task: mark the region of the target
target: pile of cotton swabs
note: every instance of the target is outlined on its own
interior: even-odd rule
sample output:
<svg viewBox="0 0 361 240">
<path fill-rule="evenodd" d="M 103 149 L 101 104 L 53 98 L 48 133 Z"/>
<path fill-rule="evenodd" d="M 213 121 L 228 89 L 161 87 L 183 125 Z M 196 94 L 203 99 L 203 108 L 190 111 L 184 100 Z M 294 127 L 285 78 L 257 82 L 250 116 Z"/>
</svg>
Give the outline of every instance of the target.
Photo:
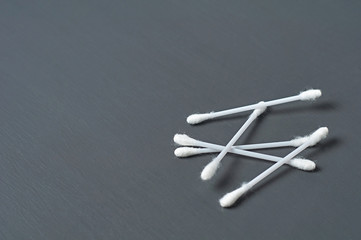
<svg viewBox="0 0 361 240">
<path fill-rule="evenodd" d="M 265 102 L 262 101 L 258 103 L 250 105 L 222 111 L 199 114 L 192 114 L 187 119 L 188 124 L 197 124 L 207 120 L 242 112 L 246 111 L 253 110 L 248 119 L 227 144 L 224 146 L 206 142 L 194 139 L 184 134 L 176 134 L 173 141 L 182 147 L 177 148 L 174 152 L 177 157 L 187 157 L 207 153 L 220 153 L 210 163 L 206 165 L 201 173 L 201 180 L 208 180 L 212 178 L 220 166 L 221 161 L 228 152 L 239 155 L 275 162 L 273 165 L 250 181 L 242 184 L 241 186 L 233 191 L 226 194 L 218 201 L 222 207 L 230 207 L 245 193 L 258 183 L 283 165 L 287 164 L 295 168 L 306 171 L 311 171 L 315 169 L 316 165 L 313 161 L 295 157 L 308 147 L 313 146 L 326 137 L 328 133 L 328 127 L 321 127 L 314 132 L 307 136 L 297 138 L 287 141 L 254 144 L 240 145 L 234 146 L 236 142 L 255 119 L 265 111 L 267 107 L 297 101 L 308 101 L 317 99 L 322 95 L 320 90 L 312 89 L 300 93 L 298 95 Z M 280 147 L 293 147 L 297 148 L 283 158 L 251 151 L 252 150 L 271 148 L 278 148 Z"/>
</svg>

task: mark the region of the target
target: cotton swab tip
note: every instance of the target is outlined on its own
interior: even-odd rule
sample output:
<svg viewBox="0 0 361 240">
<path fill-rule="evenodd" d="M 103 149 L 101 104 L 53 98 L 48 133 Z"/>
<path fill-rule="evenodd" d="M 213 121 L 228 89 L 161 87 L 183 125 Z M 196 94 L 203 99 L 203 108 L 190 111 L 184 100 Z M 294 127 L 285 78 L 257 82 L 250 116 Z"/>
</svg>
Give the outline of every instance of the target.
<svg viewBox="0 0 361 240">
<path fill-rule="evenodd" d="M 190 124 L 197 124 L 202 122 L 211 118 L 211 113 L 204 113 L 202 114 L 193 114 L 187 117 L 187 122 Z"/>
<path fill-rule="evenodd" d="M 317 89 L 311 89 L 300 93 L 300 100 L 304 101 L 311 100 L 315 100 L 315 99 L 320 97 L 322 94 L 321 90 Z"/>
<path fill-rule="evenodd" d="M 180 145 L 189 146 L 194 145 L 197 141 L 194 139 L 185 134 L 175 134 L 173 139 L 175 143 L 179 144 Z"/>
<path fill-rule="evenodd" d="M 203 170 L 201 174 L 201 179 L 205 181 L 210 179 L 215 175 L 216 171 L 218 168 L 220 163 L 217 161 L 212 160 L 207 166 L 206 164 L 206 166 Z"/>
<path fill-rule="evenodd" d="M 219 201 L 220 205 L 225 208 L 227 207 L 231 207 L 244 193 L 248 191 L 248 188 L 247 184 L 243 184 L 242 187 L 239 188 L 231 192 L 224 195 Z"/>
<path fill-rule="evenodd" d="M 316 144 L 323 139 L 327 137 L 329 131 L 327 127 L 321 127 L 309 136 L 309 145 L 312 146 Z"/>
<path fill-rule="evenodd" d="M 312 161 L 307 159 L 298 158 L 294 158 L 289 161 L 289 165 L 290 165 L 301 170 L 306 171 L 312 171 L 316 168 L 316 164 Z"/>
<path fill-rule="evenodd" d="M 192 156 L 198 154 L 199 154 L 199 150 L 198 148 L 186 147 L 180 147 L 174 150 L 174 152 L 175 156 L 183 158 L 181 157 L 187 157 Z"/>
</svg>

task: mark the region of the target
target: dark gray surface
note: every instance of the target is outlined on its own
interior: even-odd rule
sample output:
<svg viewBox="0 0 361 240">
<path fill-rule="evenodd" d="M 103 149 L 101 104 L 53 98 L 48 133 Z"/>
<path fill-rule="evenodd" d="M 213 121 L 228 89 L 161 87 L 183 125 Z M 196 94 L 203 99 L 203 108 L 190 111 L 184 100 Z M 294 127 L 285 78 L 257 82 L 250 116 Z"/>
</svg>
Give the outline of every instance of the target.
<svg viewBox="0 0 361 240">
<path fill-rule="evenodd" d="M 360 112 L 361 60 L 361 1 L 260 1 L 188 1 L 9 1 L 0 1 L 0 239 L 359 239 L 361 206 Z M 213 156 L 209 155 L 187 159 L 176 159 L 173 155 L 173 133 L 184 132 L 199 139 L 225 144 L 245 120 L 248 113 L 194 127 L 186 125 L 185 118 L 188 114 L 228 108 L 291 95 L 310 87 L 321 88 L 324 94 L 316 103 L 295 103 L 272 108 L 264 117 L 256 122 L 239 141 L 248 143 L 288 139 L 294 136 L 307 134 L 321 126 L 330 127 L 329 139 L 316 148 L 307 150 L 302 156 L 315 160 L 319 167 L 318 172 L 308 173 L 284 167 L 230 209 L 221 209 L 217 200 L 225 193 L 235 188 L 243 181 L 248 181 L 268 167 L 269 163 L 228 155 L 214 180 L 204 183 L 199 178 L 200 171 Z M 265 151 L 282 157 L 291 149 Z"/>
</svg>

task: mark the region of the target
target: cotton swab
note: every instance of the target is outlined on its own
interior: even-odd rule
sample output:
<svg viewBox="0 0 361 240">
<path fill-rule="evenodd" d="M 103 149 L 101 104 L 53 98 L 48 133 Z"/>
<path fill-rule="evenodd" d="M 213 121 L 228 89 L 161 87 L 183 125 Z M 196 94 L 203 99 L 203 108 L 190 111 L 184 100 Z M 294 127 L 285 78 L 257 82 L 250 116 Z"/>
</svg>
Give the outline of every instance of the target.
<svg viewBox="0 0 361 240">
<path fill-rule="evenodd" d="M 214 175 L 219 166 L 220 163 L 223 158 L 248 127 L 254 120 L 266 110 L 266 107 L 264 106 L 264 102 L 261 102 L 257 104 L 258 107 L 254 110 L 247 120 L 243 125 L 232 138 L 228 143 L 222 150 L 217 157 L 212 160 L 209 164 L 207 164 L 201 173 L 201 179 L 203 180 L 207 180 L 211 179 Z"/>
<path fill-rule="evenodd" d="M 259 104 L 253 104 L 251 105 L 245 106 L 226 110 L 215 112 L 195 114 L 193 114 L 187 117 L 187 122 L 190 124 L 197 124 L 209 119 L 212 119 L 224 116 L 242 112 L 252 110 L 257 108 Z M 315 100 L 315 99 L 320 97 L 322 94 L 321 90 L 315 89 L 311 89 L 294 96 L 264 102 L 264 106 L 267 107 L 286 103 L 296 101 L 302 101 Z"/>
<path fill-rule="evenodd" d="M 307 142 L 304 143 L 289 154 L 281 160 L 276 163 L 256 177 L 248 183 L 244 183 L 241 187 L 223 196 L 219 201 L 222 207 L 229 207 L 233 205 L 237 200 L 239 198 L 250 189 L 266 177 L 272 173 L 284 164 L 291 160 L 295 156 L 301 152 L 309 146 L 314 145 L 326 137 L 328 133 L 328 127 L 322 127 L 317 130 L 313 133 L 311 135 Z"/>
<path fill-rule="evenodd" d="M 220 151 L 225 147 L 220 145 L 208 143 L 191 138 L 184 134 L 176 134 L 174 137 L 174 142 L 180 145 L 186 146 L 190 146 L 207 147 L 205 148 L 177 148 L 175 151 L 175 155 L 178 157 L 186 157 L 189 152 L 196 151 L 196 152 L 200 151 L 201 152 L 205 150 L 211 149 L 215 149 L 215 151 Z M 245 156 L 276 162 L 282 159 L 282 158 L 256 152 L 252 152 L 236 148 L 237 147 L 232 147 L 230 151 L 232 153 Z M 311 171 L 315 169 L 316 165 L 313 161 L 299 158 L 295 158 L 286 164 L 288 164 L 293 167 L 306 171 Z M 301 139 L 307 139 L 310 137 L 304 137 Z"/>
<path fill-rule="evenodd" d="M 174 152 L 177 157 L 186 157 L 199 154 L 212 152 L 219 152 L 219 150 L 210 149 L 206 148 L 181 147 L 180 147 L 174 151 Z M 298 169 L 306 171 L 312 171 L 316 168 L 316 164 L 312 161 L 307 159 L 299 158 L 292 158 L 287 164 Z M 257 156 L 257 158 L 269 161 L 276 162 L 282 160 L 282 159 L 283 158 L 265 154 L 259 154 L 257 153 L 253 156 Z M 244 152 L 236 148 L 232 148 L 229 152 L 239 155 L 245 155 Z M 254 152 L 244 151 L 251 154 Z"/>
<path fill-rule="evenodd" d="M 234 146 L 232 147 L 245 150 L 266 149 L 270 148 L 291 147 L 297 147 L 303 144 L 307 140 L 309 136 L 304 136 L 306 137 L 297 137 L 291 140 L 287 141 L 274 142 L 266 143 L 253 144 L 241 145 Z M 214 149 L 215 144 L 209 144 L 206 142 L 200 141 L 189 137 L 188 135 L 184 134 L 176 134 L 174 138 L 176 142 L 180 145 L 185 146 L 189 146 L 205 147 L 205 148 L 201 150 L 205 150 L 198 153 L 196 151 L 193 153 L 187 154 L 187 156 L 190 156 L 198 154 L 207 153 L 211 153 L 219 151 Z M 197 143 L 205 143 L 201 146 Z M 185 153 L 187 152 L 182 151 Z"/>
</svg>

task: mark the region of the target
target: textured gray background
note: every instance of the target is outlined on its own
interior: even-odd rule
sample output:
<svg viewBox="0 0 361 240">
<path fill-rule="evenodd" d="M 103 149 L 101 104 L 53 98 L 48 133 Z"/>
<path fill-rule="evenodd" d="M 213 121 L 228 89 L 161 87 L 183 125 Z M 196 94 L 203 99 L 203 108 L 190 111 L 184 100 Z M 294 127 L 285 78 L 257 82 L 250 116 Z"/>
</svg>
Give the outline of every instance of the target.
<svg viewBox="0 0 361 240">
<path fill-rule="evenodd" d="M 361 60 L 361 1 L 137 1 L 24 1 L 8 0 L 0 3 L 0 239 L 359 239 L 361 206 L 360 112 Z M 273 108 L 254 124 L 239 141 L 248 143 L 289 139 L 294 136 L 308 134 L 322 125 L 330 128 L 329 138 L 316 148 L 307 150 L 302 156 L 315 160 L 319 167 L 316 172 L 308 173 L 284 167 L 230 209 L 219 208 L 218 200 L 223 194 L 237 187 L 240 183 L 251 179 L 271 164 L 229 154 L 213 181 L 205 183 L 199 179 L 200 170 L 213 157 L 209 155 L 186 159 L 174 158 L 172 137 L 177 132 L 185 132 L 199 139 L 225 144 L 247 118 L 247 113 L 193 127 L 186 124 L 185 117 L 190 113 L 224 109 L 296 94 L 309 87 L 322 88 L 324 96 L 315 103 L 294 103 Z M 282 157 L 291 149 L 264 151 Z"/>
</svg>

